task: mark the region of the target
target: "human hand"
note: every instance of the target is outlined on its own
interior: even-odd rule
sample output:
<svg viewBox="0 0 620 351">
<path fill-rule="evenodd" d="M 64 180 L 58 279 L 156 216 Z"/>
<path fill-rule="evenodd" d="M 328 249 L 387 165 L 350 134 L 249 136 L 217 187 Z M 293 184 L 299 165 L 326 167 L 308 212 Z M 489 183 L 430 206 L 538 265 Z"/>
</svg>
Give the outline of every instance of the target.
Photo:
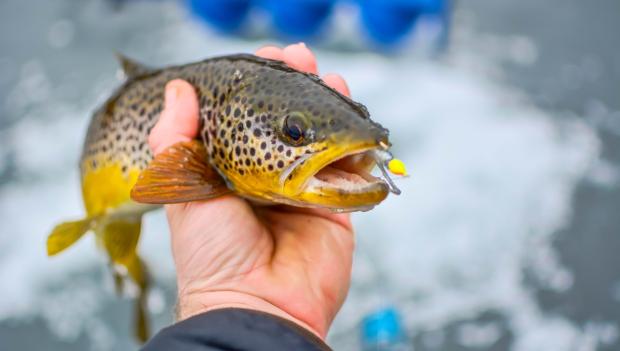
<svg viewBox="0 0 620 351">
<path fill-rule="evenodd" d="M 325 210 L 298 208 L 286 206 L 255 206 L 233 194 L 206 201 L 165 206 L 171 232 L 172 251 L 177 272 L 178 303 L 178 319 L 184 319 L 210 310 L 228 307 L 246 308 L 270 313 L 295 322 L 324 339 L 331 323 L 343 303 L 349 289 L 354 243 L 353 229 L 348 214 L 335 214 Z M 165 94 L 165 109 L 149 137 L 149 145 L 156 155 L 175 143 L 192 140 L 198 135 L 199 117 L 198 101 L 194 88 L 183 80 L 174 80 L 167 84 Z M 302 43 L 284 48 L 264 47 L 255 52 L 257 56 L 285 61 L 290 67 L 317 74 L 316 59 Z M 325 83 L 344 94 L 349 95 L 347 85 L 339 75 L 329 74 L 322 77 Z"/>
</svg>

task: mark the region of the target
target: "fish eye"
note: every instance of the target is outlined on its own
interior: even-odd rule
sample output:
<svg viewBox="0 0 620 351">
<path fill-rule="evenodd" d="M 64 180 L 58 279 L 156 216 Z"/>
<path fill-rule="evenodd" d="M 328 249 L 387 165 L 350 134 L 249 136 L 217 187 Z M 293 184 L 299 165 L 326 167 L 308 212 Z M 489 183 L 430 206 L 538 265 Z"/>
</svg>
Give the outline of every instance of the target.
<svg viewBox="0 0 620 351">
<path fill-rule="evenodd" d="M 291 144 L 296 145 L 302 144 L 306 135 L 307 123 L 305 118 L 301 113 L 293 112 L 286 117 L 284 121 L 283 128 L 283 133 L 287 138 Z"/>
</svg>

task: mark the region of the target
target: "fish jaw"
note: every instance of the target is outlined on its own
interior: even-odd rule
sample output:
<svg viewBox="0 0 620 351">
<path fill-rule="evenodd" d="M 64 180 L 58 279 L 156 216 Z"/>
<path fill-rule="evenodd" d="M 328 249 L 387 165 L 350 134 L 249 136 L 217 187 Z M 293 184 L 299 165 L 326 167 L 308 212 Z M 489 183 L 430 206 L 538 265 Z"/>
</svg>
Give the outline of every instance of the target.
<svg viewBox="0 0 620 351">
<path fill-rule="evenodd" d="M 312 207 L 322 207 L 340 211 L 347 211 L 366 210 L 370 209 L 385 199 L 389 192 L 389 186 L 383 179 L 372 176 L 369 172 L 376 166 L 372 153 L 381 147 L 374 142 L 362 142 L 344 147 L 331 147 L 312 156 L 291 173 L 291 177 L 284 182 L 282 193 L 289 201 L 287 202 Z"/>
</svg>

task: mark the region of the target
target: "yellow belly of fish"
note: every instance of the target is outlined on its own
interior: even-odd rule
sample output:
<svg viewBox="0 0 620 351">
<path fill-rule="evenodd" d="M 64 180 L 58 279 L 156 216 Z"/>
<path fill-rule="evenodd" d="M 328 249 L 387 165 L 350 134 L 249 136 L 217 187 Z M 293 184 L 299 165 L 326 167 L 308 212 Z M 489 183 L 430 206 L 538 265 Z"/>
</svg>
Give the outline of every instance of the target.
<svg viewBox="0 0 620 351">
<path fill-rule="evenodd" d="M 139 210 L 143 206 L 133 202 L 130 198 L 130 192 L 136 181 L 141 170 L 137 168 L 129 168 L 127 172 L 123 172 L 120 162 L 115 163 L 107 163 L 95 168 L 87 166 L 82 176 L 82 191 L 84 203 L 88 216 L 97 216 L 111 213 L 123 208 Z"/>
</svg>

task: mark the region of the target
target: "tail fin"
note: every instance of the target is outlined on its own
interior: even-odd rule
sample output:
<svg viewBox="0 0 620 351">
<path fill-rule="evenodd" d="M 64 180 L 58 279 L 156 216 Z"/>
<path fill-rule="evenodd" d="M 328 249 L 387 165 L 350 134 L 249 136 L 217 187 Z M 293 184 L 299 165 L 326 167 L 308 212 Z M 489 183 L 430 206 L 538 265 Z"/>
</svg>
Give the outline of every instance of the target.
<svg viewBox="0 0 620 351">
<path fill-rule="evenodd" d="M 91 229 L 94 223 L 94 218 L 86 218 L 81 220 L 69 222 L 64 222 L 56 226 L 48 237 L 47 242 L 47 252 L 48 256 L 56 255 L 72 245 L 80 239 L 87 231 Z"/>
<path fill-rule="evenodd" d="M 150 331 L 147 313 L 147 300 L 149 285 L 149 281 L 148 272 L 144 264 L 138 255 L 134 255 L 134 258 L 128 263 L 127 267 L 129 275 L 140 288 L 138 298 L 135 304 L 135 327 L 135 335 L 139 341 L 144 342 L 149 338 Z"/>
<path fill-rule="evenodd" d="M 146 301 L 149 285 L 149 278 L 145 266 L 137 253 L 137 244 L 139 239 L 141 228 L 141 216 L 125 217 L 121 219 L 111 219 L 106 223 L 96 229 L 100 241 L 107 252 L 112 265 L 120 265 L 125 267 L 128 276 L 137 286 L 139 290 L 139 294 L 136 302 L 135 331 L 138 341 L 145 342 L 149 336 L 148 319 L 146 313 Z M 115 282 L 117 291 L 122 291 L 122 284 L 123 280 L 119 278 L 118 273 L 115 273 Z"/>
</svg>

